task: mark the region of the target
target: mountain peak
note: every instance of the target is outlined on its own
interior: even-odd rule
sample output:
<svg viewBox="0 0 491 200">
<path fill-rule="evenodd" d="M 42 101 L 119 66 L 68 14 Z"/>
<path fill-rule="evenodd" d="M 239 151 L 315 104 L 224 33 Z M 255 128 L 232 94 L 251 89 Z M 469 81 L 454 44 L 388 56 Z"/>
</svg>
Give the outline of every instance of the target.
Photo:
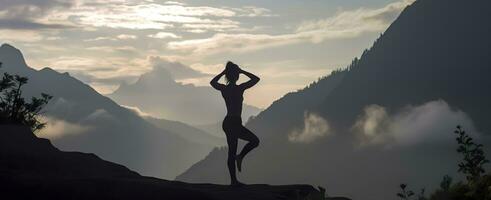
<svg viewBox="0 0 491 200">
<path fill-rule="evenodd" d="M 5 43 L 0 46 L 0 62 L 2 62 L 2 67 L 6 69 L 12 69 L 10 70 L 6 70 L 16 73 L 20 70 L 24 70 L 28 68 L 23 55 L 21 51 L 10 44 Z"/>
<path fill-rule="evenodd" d="M 7 48 L 16 49 L 16 48 L 11 45 L 7 43 L 5 43 L 1 45 L 0 48 L 1 49 Z"/>
<path fill-rule="evenodd" d="M 171 73 L 166 69 L 162 67 L 155 66 L 152 70 L 142 75 L 139 79 L 135 85 L 141 84 L 160 85 L 172 85 L 176 84 L 176 83 Z"/>
<path fill-rule="evenodd" d="M 20 56 L 24 57 L 23 56 L 20 50 L 9 44 L 5 43 L 0 46 L 0 53 L 6 53 L 17 54 L 15 55 Z"/>
<path fill-rule="evenodd" d="M 144 88 L 153 88 L 157 87 L 159 91 L 162 87 L 166 88 L 170 87 L 173 88 L 177 85 L 179 85 L 174 79 L 172 75 L 168 70 L 161 67 L 155 66 L 152 70 L 145 73 L 141 75 L 135 83 L 128 83 L 123 81 L 119 86 L 112 94 L 116 94 L 125 93 L 133 90 L 144 91 L 148 91 Z"/>
</svg>

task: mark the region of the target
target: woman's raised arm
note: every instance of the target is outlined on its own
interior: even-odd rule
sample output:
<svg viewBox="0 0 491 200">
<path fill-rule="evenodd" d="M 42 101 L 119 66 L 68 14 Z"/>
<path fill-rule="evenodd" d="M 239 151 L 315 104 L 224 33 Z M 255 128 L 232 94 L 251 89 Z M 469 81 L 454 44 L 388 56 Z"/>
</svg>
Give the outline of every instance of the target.
<svg viewBox="0 0 491 200">
<path fill-rule="evenodd" d="M 210 85 L 217 90 L 223 90 L 225 87 L 225 85 L 221 84 L 218 82 L 221 77 L 225 74 L 225 71 L 222 71 L 221 73 L 216 76 L 210 81 Z"/>
<path fill-rule="evenodd" d="M 240 73 L 244 74 L 245 75 L 250 78 L 250 80 L 246 82 L 241 84 L 240 86 L 244 88 L 245 89 L 247 89 L 252 87 L 257 84 L 260 80 L 260 78 L 253 74 L 249 72 L 245 71 L 241 69 L 240 68 Z"/>
</svg>

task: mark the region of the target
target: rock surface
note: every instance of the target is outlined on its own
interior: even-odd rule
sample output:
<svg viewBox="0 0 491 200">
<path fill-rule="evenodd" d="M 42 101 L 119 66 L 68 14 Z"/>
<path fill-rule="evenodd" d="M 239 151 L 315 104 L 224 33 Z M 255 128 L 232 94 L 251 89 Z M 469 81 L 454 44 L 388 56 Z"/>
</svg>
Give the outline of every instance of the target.
<svg viewBox="0 0 491 200">
<path fill-rule="evenodd" d="M 141 176 L 123 166 L 103 160 L 93 154 L 74 152 L 62 152 L 52 146 L 49 140 L 38 138 L 26 127 L 6 125 L 0 125 L 0 182 L 2 190 L 2 197 L 9 199 L 192 199 L 233 200 L 250 199 L 260 200 L 279 199 L 307 199 L 312 200 L 323 199 L 323 195 L 320 191 L 309 185 L 290 185 L 276 186 L 257 184 L 236 188 L 225 185 L 205 184 L 190 184 L 182 182 L 165 180 Z"/>
</svg>

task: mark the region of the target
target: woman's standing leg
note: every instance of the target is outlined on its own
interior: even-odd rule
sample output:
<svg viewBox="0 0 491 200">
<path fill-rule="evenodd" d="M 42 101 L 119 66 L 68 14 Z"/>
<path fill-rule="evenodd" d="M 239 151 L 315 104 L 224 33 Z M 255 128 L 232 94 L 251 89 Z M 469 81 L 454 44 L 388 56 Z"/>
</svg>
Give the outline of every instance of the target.
<svg viewBox="0 0 491 200">
<path fill-rule="evenodd" d="M 227 133 L 226 136 L 227 136 L 228 152 L 227 164 L 231 180 L 231 184 L 233 185 L 238 183 L 238 181 L 236 175 L 236 164 L 235 166 L 237 148 L 238 140 L 238 138 L 233 136 L 229 133 Z"/>
</svg>

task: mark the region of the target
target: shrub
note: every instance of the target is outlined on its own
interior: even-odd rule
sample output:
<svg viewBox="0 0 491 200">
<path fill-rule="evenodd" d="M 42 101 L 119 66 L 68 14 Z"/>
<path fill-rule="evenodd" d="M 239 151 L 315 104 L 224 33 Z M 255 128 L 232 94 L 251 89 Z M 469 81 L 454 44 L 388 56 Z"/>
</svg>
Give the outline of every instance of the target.
<svg viewBox="0 0 491 200">
<path fill-rule="evenodd" d="M 458 172 L 463 173 L 466 177 L 467 182 L 460 181 L 454 184 L 452 183 L 452 179 L 449 175 L 444 176 L 440 184 L 440 188 L 431 194 L 429 200 L 491 200 L 491 175 L 485 175 L 484 164 L 489 163 L 484 154 L 483 145 L 475 143 L 473 138 L 465 132 L 465 131 L 461 126 L 457 126 L 455 133 L 457 136 L 456 140 L 458 144 L 457 152 L 463 156 L 463 160 L 459 162 L 458 167 L 459 167 Z M 398 193 L 399 198 L 406 200 L 415 194 L 411 191 L 406 189 L 406 185 L 401 183 L 402 192 Z M 420 199 L 424 199 L 424 193 L 418 198 Z"/>
<path fill-rule="evenodd" d="M 26 125 L 26 126 L 30 127 L 32 131 L 36 131 L 41 129 L 45 127 L 45 124 L 38 120 L 38 116 L 41 112 L 43 108 L 50 100 L 53 97 L 44 93 L 41 94 L 41 97 L 32 97 L 30 102 L 26 102 L 26 101 L 22 95 L 22 87 L 28 82 L 28 78 L 17 75 L 11 75 L 7 73 L 4 73 L 2 78 L 0 81 L 0 124 L 5 124 L 9 123 Z M 2 63 L 0 63 L 1 68 Z"/>
<path fill-rule="evenodd" d="M 397 192 L 397 196 L 403 200 L 409 200 L 415 193 L 412 191 L 407 189 L 407 185 L 405 184 L 400 184 L 400 188 L 401 190 L 398 194 Z"/>
<path fill-rule="evenodd" d="M 472 182 L 478 181 L 478 180 L 485 171 L 483 165 L 489 162 L 485 157 L 482 144 L 476 144 L 473 140 L 473 138 L 468 135 L 462 127 L 458 126 L 455 132 L 458 135 L 456 139 L 458 143 L 459 147 L 458 146 L 457 152 L 461 153 L 464 157 L 462 161 L 458 164 L 459 168 L 458 172 L 461 172 L 466 175 L 467 181 Z"/>
</svg>

